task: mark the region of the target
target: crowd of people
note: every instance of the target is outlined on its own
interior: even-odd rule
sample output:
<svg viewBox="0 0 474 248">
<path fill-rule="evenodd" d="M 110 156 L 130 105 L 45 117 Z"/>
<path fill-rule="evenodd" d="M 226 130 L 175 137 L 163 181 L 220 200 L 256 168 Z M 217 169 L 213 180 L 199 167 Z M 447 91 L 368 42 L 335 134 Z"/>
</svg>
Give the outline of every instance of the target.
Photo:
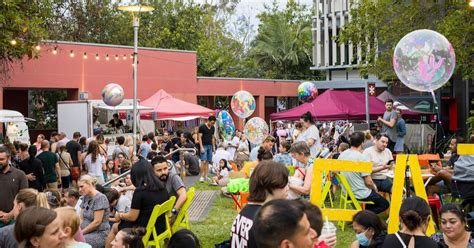
<svg viewBox="0 0 474 248">
<path fill-rule="evenodd" d="M 234 183 L 246 183 L 249 194 L 247 203 L 237 215 L 230 229 L 230 239 L 218 245 L 222 247 L 335 247 L 337 242 L 336 232 L 326 232 L 320 209 L 308 202 L 312 187 L 314 159 L 329 158 L 344 160 L 373 162 L 373 173 L 342 172 L 357 199 L 373 203 L 354 216 L 352 226 L 356 234 L 351 247 L 420 247 L 424 245 L 446 247 L 474 247 L 474 240 L 465 228 L 466 217 L 459 206 L 446 203 L 441 210 L 441 233 L 428 238 L 424 235 L 431 212 L 425 200 L 415 197 L 405 199 L 400 210 L 401 230 L 388 236 L 385 223 L 378 215 L 390 207 L 385 195 L 391 193 L 392 182 L 388 172 L 394 167 L 393 153 L 402 152 L 406 129 L 400 112 L 392 109 L 393 102 L 386 101 L 386 114 L 379 119 L 380 131 L 353 132 L 316 124 L 310 113 L 305 113 L 291 130 L 278 127 L 258 145 L 251 144 L 243 132 L 237 129 L 233 138 L 227 141 L 216 135 L 216 118 L 212 116 L 192 132 L 166 131 L 158 139 L 153 132 L 143 136 L 135 148 L 131 136 L 117 136 L 114 147 L 100 132 L 91 137 L 84 137 L 77 131 L 69 139 L 64 133 L 52 133 L 49 141 L 41 133 L 34 144 L 6 143 L 0 149 L 1 180 L 0 195 L 0 247 L 36 247 L 48 245 L 52 247 L 143 247 L 141 239 L 155 205 L 164 203 L 172 196 L 177 197 L 171 213 L 172 221 L 188 198 L 182 176 L 189 175 L 199 176 L 199 181 L 222 187 L 223 194 L 231 194 Z M 456 147 L 463 140 L 456 138 L 451 141 L 451 158 L 447 167 L 431 167 L 435 177 L 428 184 L 428 195 L 458 190 L 461 198 L 470 197 L 468 192 L 458 189 L 471 182 L 473 156 L 457 156 Z M 199 247 L 199 239 L 190 230 L 179 230 L 168 242 L 168 247 Z M 322 173 L 322 183 L 333 182 L 332 194 L 341 187 L 333 173 Z M 164 216 L 159 216 L 155 226 L 158 233 L 166 229 Z M 120 180 L 115 180 L 120 174 L 129 173 Z"/>
</svg>

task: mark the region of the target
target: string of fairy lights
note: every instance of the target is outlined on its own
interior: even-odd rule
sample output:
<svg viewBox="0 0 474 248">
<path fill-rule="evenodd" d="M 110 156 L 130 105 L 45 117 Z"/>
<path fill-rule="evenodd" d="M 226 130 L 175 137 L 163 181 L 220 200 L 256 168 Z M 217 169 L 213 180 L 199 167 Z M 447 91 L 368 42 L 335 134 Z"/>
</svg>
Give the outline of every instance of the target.
<svg viewBox="0 0 474 248">
<path fill-rule="evenodd" d="M 110 56 L 107 52 L 104 57 L 104 55 L 102 55 L 106 61 L 113 60 L 117 61 L 122 60 L 127 60 L 128 58 L 133 59 L 133 54 L 128 55 L 126 54 L 118 54 L 120 53 L 110 54 Z M 56 55 L 60 52 L 59 45 L 54 45 L 54 48 L 51 49 L 51 54 Z M 69 50 L 69 57 L 74 58 L 75 58 L 77 53 L 79 53 L 73 50 Z M 41 51 L 43 47 L 43 46 L 39 44 L 33 47 L 33 49 L 37 52 Z M 96 60 L 100 60 L 102 56 L 98 53 L 92 53 L 91 56 L 95 58 Z M 89 54 L 86 52 L 81 52 L 78 54 L 82 55 L 83 60 L 84 59 L 88 59 L 89 58 Z M 14 39 L 10 41 L 11 46 L 15 46 L 19 44 L 19 40 Z"/>
<path fill-rule="evenodd" d="M 44 43 L 31 47 L 35 52 L 39 52 L 43 50 L 45 46 L 49 48 L 45 50 L 50 52 L 54 55 L 58 55 L 60 53 L 66 52 L 70 58 L 82 57 L 84 59 L 94 58 L 98 61 L 102 60 L 109 61 L 123 61 L 129 59 L 133 61 L 133 54 L 112 53 L 103 53 L 87 52 L 79 51 L 72 49 L 70 50 L 61 48 L 61 45 L 68 45 L 63 43 L 51 42 L 44 42 Z M 140 56 L 156 60 L 165 61 L 178 64 L 195 65 L 194 63 L 186 62 L 180 60 L 176 60 L 159 56 L 152 56 L 145 54 L 141 54 Z M 14 40 L 16 39 L 10 41 L 10 45 L 14 46 L 18 45 L 21 40 Z M 110 47 L 112 50 L 118 47 Z"/>
</svg>

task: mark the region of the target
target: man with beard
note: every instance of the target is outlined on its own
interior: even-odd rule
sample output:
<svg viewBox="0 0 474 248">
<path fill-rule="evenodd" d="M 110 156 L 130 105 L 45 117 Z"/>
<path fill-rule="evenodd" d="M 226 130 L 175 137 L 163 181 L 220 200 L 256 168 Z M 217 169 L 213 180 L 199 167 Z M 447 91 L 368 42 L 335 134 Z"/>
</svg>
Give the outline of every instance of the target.
<svg viewBox="0 0 474 248">
<path fill-rule="evenodd" d="M 162 156 L 156 156 L 151 162 L 155 172 L 155 174 L 166 186 L 166 188 L 170 196 L 174 196 L 177 198 L 175 204 L 174 208 L 172 210 L 174 217 L 177 215 L 180 209 L 187 199 L 186 189 L 184 184 L 178 174 L 170 173 L 169 170 L 167 160 Z"/>
<path fill-rule="evenodd" d="M 0 227 L 7 225 L 13 220 L 13 214 L 12 210 L 15 197 L 20 190 L 28 187 L 28 181 L 26 176 L 24 172 L 15 168 L 11 166 L 11 154 L 7 147 L 3 146 L 0 146 L 0 186 L 1 184 L 0 191 L 1 200 L 0 203 Z"/>
</svg>

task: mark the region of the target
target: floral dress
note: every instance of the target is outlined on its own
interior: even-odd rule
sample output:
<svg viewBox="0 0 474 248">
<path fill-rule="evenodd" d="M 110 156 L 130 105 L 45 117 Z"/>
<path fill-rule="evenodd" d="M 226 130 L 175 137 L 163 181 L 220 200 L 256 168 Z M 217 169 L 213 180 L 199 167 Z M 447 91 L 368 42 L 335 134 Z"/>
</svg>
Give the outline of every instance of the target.
<svg viewBox="0 0 474 248">
<path fill-rule="evenodd" d="M 105 247 L 105 241 L 110 229 L 109 221 L 110 210 L 109 203 L 106 196 L 98 191 L 95 197 L 85 196 L 80 206 L 83 211 L 83 221 L 80 226 L 82 230 L 89 225 L 94 219 L 94 212 L 97 211 L 104 210 L 104 215 L 102 219 L 102 223 L 93 231 L 84 235 L 86 242 L 95 248 L 100 248 Z"/>
</svg>

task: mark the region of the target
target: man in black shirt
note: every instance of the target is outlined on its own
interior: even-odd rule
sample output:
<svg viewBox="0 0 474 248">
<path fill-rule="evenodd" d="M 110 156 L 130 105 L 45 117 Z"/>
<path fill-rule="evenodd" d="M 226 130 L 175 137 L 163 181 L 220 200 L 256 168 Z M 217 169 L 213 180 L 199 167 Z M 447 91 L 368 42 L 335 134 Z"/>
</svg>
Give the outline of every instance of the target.
<svg viewBox="0 0 474 248">
<path fill-rule="evenodd" d="M 116 113 L 113 115 L 113 119 L 109 121 L 109 125 L 107 126 L 112 127 L 119 129 L 124 126 L 123 122 L 119 117 L 117 113 Z"/>
<path fill-rule="evenodd" d="M 79 145 L 79 140 L 81 136 L 80 132 L 74 132 L 73 135 L 73 139 L 69 141 L 66 145 L 67 152 L 69 153 L 73 162 L 73 164 L 71 168 L 71 175 L 73 183 L 77 183 L 78 178 L 79 179 L 81 168 L 80 159 L 82 152 L 82 148 L 80 144 Z"/>
<path fill-rule="evenodd" d="M 214 126 L 216 121 L 216 116 L 210 116 L 206 122 L 199 127 L 199 133 L 198 137 L 201 150 L 201 176 L 200 181 L 203 182 L 208 179 L 209 163 L 212 163 L 212 157 L 215 147 L 216 142 L 214 136 L 215 130 Z"/>
</svg>

